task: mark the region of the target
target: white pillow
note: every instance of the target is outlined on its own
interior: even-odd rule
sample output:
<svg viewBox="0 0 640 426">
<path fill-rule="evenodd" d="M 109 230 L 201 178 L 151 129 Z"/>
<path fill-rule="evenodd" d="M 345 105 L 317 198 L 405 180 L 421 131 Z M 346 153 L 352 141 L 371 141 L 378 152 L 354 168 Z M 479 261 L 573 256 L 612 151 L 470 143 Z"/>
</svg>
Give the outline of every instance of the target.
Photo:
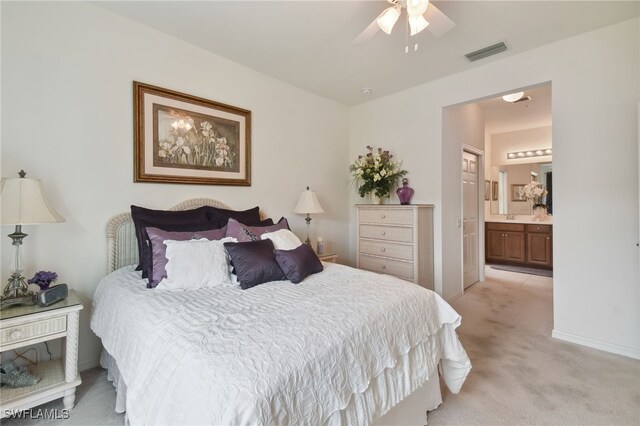
<svg viewBox="0 0 640 426">
<path fill-rule="evenodd" d="M 168 261 L 166 266 L 167 276 L 157 285 L 156 290 L 186 290 L 207 287 L 232 286 L 230 260 L 227 252 L 222 243 L 227 242 L 238 242 L 235 238 L 228 237 L 220 240 L 209 240 L 205 239 L 181 241 L 169 240 L 164 241 L 166 247 L 166 257 Z"/>
<path fill-rule="evenodd" d="M 303 244 L 298 237 L 294 233 L 287 229 L 281 229 L 276 231 L 262 234 L 261 237 L 262 240 L 270 239 L 273 243 L 276 250 L 292 250 Z"/>
</svg>

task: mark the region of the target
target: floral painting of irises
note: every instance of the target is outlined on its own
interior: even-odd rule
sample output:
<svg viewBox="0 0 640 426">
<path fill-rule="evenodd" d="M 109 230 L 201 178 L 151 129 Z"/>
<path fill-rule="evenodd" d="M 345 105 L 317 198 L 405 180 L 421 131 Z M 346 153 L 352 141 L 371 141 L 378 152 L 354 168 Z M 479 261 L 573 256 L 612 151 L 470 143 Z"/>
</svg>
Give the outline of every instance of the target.
<svg viewBox="0 0 640 426">
<path fill-rule="evenodd" d="M 154 129 L 157 133 L 154 137 L 154 165 L 158 166 L 212 170 L 238 171 L 237 161 L 239 154 L 239 123 L 188 111 L 174 109 L 155 104 L 154 112 L 158 124 Z"/>
<path fill-rule="evenodd" d="M 234 185 L 250 186 L 251 158 L 251 111 L 205 99 L 137 82 L 134 83 L 135 134 L 134 182 Z"/>
</svg>

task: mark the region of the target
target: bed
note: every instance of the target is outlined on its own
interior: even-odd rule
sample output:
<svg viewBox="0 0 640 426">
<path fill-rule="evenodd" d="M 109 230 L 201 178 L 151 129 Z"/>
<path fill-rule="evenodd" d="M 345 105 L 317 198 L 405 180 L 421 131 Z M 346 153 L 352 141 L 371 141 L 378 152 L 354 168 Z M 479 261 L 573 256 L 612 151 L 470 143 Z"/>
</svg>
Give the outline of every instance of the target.
<svg viewBox="0 0 640 426">
<path fill-rule="evenodd" d="M 235 287 L 208 288 L 178 292 L 161 292 L 146 288 L 139 272 L 133 270 L 137 259 L 134 230 L 130 215 L 126 213 L 113 218 L 107 226 L 109 274 L 99 283 L 94 296 L 91 329 L 101 338 L 104 349 L 101 361 L 117 391 L 116 412 L 126 412 L 130 424 L 355 424 L 426 424 L 426 411 L 434 409 L 441 403 L 439 372 L 451 392 L 458 393 L 472 365 L 454 331 L 460 323 L 460 316 L 435 293 L 409 282 L 332 263 L 325 263 L 323 271 L 308 277 L 298 285 L 287 281 L 274 281 L 246 290 Z M 217 200 L 195 199 L 176 205 L 172 210 L 185 210 L 205 205 L 229 209 Z"/>
</svg>

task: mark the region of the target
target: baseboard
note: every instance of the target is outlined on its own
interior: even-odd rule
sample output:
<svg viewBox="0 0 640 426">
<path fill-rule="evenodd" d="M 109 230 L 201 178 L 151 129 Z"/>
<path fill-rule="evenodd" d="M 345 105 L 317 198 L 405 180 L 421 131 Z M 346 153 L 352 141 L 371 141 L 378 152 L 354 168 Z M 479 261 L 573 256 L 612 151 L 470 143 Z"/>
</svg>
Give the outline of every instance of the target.
<svg viewBox="0 0 640 426">
<path fill-rule="evenodd" d="M 553 330 L 552 333 L 552 337 L 561 340 L 608 352 L 636 359 L 640 359 L 640 350 L 620 345 L 613 344 L 595 340 L 561 331 Z"/>
<path fill-rule="evenodd" d="M 461 290 L 452 296 L 447 298 L 446 301 L 450 304 L 464 295 L 464 290 Z"/>
<path fill-rule="evenodd" d="M 100 365 L 100 359 L 101 358 L 97 357 L 95 358 L 91 358 L 80 361 L 79 360 L 78 367 L 79 371 L 83 371 L 96 367 Z"/>
</svg>

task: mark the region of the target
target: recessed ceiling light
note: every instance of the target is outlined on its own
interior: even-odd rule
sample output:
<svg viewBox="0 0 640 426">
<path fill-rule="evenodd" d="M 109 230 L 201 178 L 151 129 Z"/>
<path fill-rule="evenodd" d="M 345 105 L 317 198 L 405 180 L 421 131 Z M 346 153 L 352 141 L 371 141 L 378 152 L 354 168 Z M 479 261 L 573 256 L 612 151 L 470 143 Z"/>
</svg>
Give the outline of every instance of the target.
<svg viewBox="0 0 640 426">
<path fill-rule="evenodd" d="M 362 94 L 366 95 L 370 95 L 372 93 L 372 89 L 370 88 L 363 88 L 361 91 Z"/>
</svg>

